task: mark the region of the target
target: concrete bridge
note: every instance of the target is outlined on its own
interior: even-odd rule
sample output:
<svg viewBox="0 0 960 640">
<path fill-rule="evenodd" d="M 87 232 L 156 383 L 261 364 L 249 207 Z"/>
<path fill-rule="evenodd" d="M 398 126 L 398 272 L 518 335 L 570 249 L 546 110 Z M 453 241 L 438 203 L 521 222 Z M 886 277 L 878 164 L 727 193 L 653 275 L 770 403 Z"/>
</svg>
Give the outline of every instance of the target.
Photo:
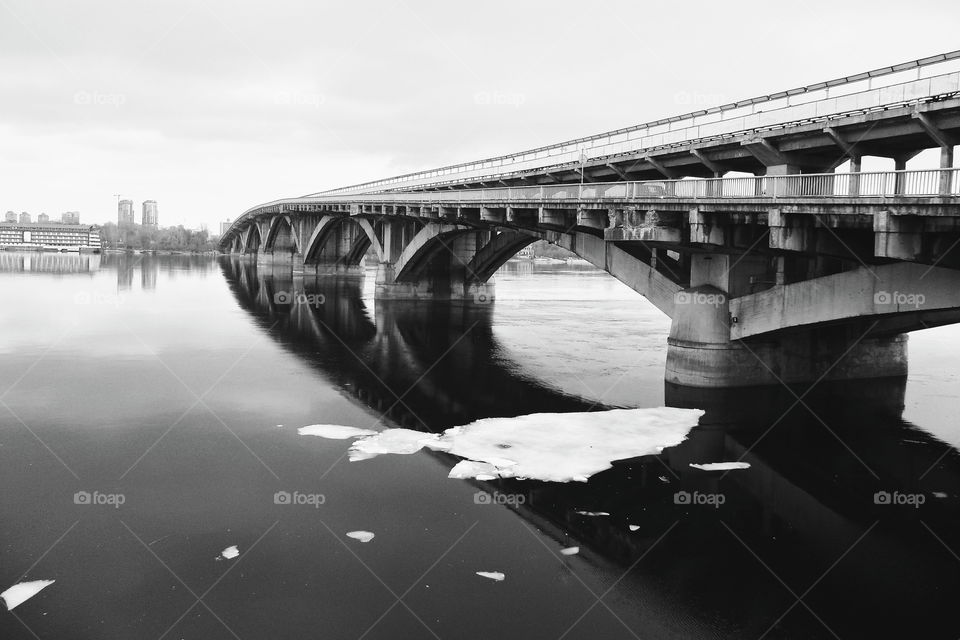
<svg viewBox="0 0 960 640">
<path fill-rule="evenodd" d="M 308 275 L 359 273 L 368 254 L 378 261 L 376 296 L 380 299 L 445 299 L 485 305 L 494 299 L 493 273 L 518 251 L 539 238 L 565 247 L 624 282 L 672 318 L 666 381 L 685 386 L 715 387 L 906 375 L 906 332 L 960 321 L 960 170 L 954 168 L 954 145 L 960 137 L 960 51 L 929 58 L 540 149 L 263 204 L 244 212 L 221 237 L 221 250 Z M 907 163 L 925 149 L 939 149 L 940 169 L 916 170 Z M 861 172 L 864 156 L 892 158 L 894 171 Z"/>
</svg>

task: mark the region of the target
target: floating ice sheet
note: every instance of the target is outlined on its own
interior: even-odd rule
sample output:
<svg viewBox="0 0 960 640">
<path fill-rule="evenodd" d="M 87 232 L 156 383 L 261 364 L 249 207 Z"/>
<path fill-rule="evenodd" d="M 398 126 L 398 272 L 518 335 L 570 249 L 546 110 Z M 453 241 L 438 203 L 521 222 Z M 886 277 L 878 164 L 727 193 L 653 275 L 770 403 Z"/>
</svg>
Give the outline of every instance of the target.
<svg viewBox="0 0 960 640">
<path fill-rule="evenodd" d="M 12 610 L 16 607 L 34 596 L 42 590 L 56 581 L 53 580 L 37 580 L 19 583 L 11 587 L 0 593 L 0 597 L 4 600 L 8 610 Z"/>
<path fill-rule="evenodd" d="M 228 547 L 221 552 L 221 557 L 227 559 L 231 559 L 235 558 L 239 555 L 239 551 L 237 545 L 233 545 Z"/>
<path fill-rule="evenodd" d="M 401 454 L 413 454 L 421 449 L 428 443 L 438 439 L 439 435 L 399 428 L 386 430 L 355 441 L 349 452 L 350 461 L 366 460 L 386 453 Z"/>
<path fill-rule="evenodd" d="M 341 439 L 364 436 L 352 445 L 349 456 L 352 461 L 364 460 L 387 453 L 411 454 L 424 447 L 447 452 L 466 459 L 451 470 L 450 477 L 489 480 L 498 477 L 563 482 L 588 480 L 590 476 L 610 468 L 613 461 L 660 453 L 665 448 L 679 444 L 703 414 L 701 410 L 664 408 L 622 409 L 593 412 L 531 414 L 512 418 L 489 418 L 449 429 L 440 435 L 401 429 L 388 429 L 380 432 L 339 425 L 312 425 L 298 429 L 299 434 Z"/>
<path fill-rule="evenodd" d="M 485 467 L 479 473 L 498 476 L 561 482 L 585 481 L 591 476 L 612 466 L 612 461 L 659 453 L 666 447 L 680 444 L 703 413 L 699 410 L 668 408 L 624 409 L 596 412 L 554 413 L 533 414 L 511 418 L 489 418 L 447 430 L 436 440 L 425 442 L 426 446 L 478 462 L 485 462 L 495 468 Z"/>
<path fill-rule="evenodd" d="M 702 470 L 709 471 L 737 470 L 750 468 L 750 464 L 742 462 L 720 462 L 716 463 L 706 463 L 700 464 L 691 462 L 689 466 Z"/>
<path fill-rule="evenodd" d="M 571 555 L 575 555 L 579 553 L 580 547 L 578 546 L 573 546 L 567 548 L 561 549 L 560 553 L 567 556 Z"/>
<path fill-rule="evenodd" d="M 310 435 L 333 439 L 347 439 L 362 436 L 374 435 L 378 433 L 373 430 L 341 425 L 319 424 L 301 427 L 297 430 L 299 435 Z"/>
</svg>

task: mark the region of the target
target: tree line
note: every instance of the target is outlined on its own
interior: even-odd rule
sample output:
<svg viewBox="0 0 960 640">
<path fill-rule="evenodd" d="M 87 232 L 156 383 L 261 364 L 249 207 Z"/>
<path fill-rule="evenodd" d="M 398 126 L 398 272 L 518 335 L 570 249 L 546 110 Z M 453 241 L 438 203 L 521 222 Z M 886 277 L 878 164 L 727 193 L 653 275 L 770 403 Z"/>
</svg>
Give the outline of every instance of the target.
<svg viewBox="0 0 960 640">
<path fill-rule="evenodd" d="M 115 249 L 151 250 L 197 252 L 214 251 L 216 247 L 206 227 L 199 230 L 186 229 L 182 226 L 154 228 L 136 224 L 126 224 L 120 229 L 116 223 L 109 222 L 101 226 L 101 243 L 104 248 Z"/>
</svg>

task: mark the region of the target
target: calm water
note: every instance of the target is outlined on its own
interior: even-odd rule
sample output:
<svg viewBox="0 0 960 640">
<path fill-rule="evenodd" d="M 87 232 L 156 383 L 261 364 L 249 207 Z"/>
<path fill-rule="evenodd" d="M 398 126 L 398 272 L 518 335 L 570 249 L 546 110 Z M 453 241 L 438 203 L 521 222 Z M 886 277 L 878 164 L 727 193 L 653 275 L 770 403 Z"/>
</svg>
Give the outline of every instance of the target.
<svg viewBox="0 0 960 640">
<path fill-rule="evenodd" d="M 705 394 L 663 388 L 667 318 L 605 274 L 585 267 L 508 264 L 497 277 L 497 303 L 482 308 L 372 301 L 373 277 L 295 281 L 226 258 L 0 255 L 0 589 L 24 580 L 55 579 L 56 583 L 11 612 L 0 612 L 0 638 L 352 638 L 958 638 L 956 599 L 960 589 L 960 422 L 957 417 L 960 330 L 948 327 L 912 335 L 910 379 L 814 389 L 800 406 L 787 390 Z M 345 442 L 296 435 L 296 427 L 317 423 L 438 430 L 488 416 L 667 405 L 706 407 L 707 413 L 686 441 L 658 456 L 626 461 L 584 483 L 452 481 L 445 476 L 456 460 L 433 451 L 348 463 Z M 752 468 L 727 474 L 692 470 L 688 463 L 741 458 Z M 276 504 L 277 491 L 323 496 L 322 506 Z M 281 291 L 313 296 L 316 306 L 279 304 Z M 912 497 L 913 504 L 876 504 L 877 491 Z M 710 504 L 678 504 L 677 493 L 713 497 Z M 356 529 L 377 534 L 366 545 L 344 536 Z M 503 571 L 503 583 L 477 577 L 475 571 Z M 239 558 L 216 559 L 230 545 L 239 546 Z M 577 545 L 580 554 L 562 557 L 559 549 Z M 609 512 L 610 516 L 579 516 L 578 510 Z"/>
</svg>

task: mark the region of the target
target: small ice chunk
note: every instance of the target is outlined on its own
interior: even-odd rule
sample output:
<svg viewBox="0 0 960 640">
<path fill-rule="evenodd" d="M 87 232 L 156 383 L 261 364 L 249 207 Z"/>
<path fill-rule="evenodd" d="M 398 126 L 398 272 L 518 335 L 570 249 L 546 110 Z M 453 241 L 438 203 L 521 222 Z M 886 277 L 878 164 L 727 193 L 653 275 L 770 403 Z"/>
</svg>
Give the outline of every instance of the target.
<svg viewBox="0 0 960 640">
<path fill-rule="evenodd" d="M 469 460 L 462 460 L 453 467 L 449 472 L 448 477 L 458 479 L 474 478 L 478 480 L 491 480 L 497 478 L 497 467 L 487 462 L 480 462 Z"/>
<path fill-rule="evenodd" d="M 54 580 L 38 580 L 19 583 L 11 587 L 0 593 L 0 597 L 4 600 L 8 610 L 12 610 L 16 607 L 34 596 L 42 590 L 56 581 Z"/>
<path fill-rule="evenodd" d="M 496 581 L 503 581 L 505 578 L 505 574 L 501 572 L 497 572 L 477 571 L 476 575 Z"/>
<path fill-rule="evenodd" d="M 399 428 L 395 429 L 387 429 L 379 433 L 365 437 L 354 442 L 349 451 L 349 461 L 367 460 L 383 454 L 412 454 L 418 452 L 426 443 L 438 439 L 438 435 L 407 429 Z"/>
<path fill-rule="evenodd" d="M 239 555 L 239 551 L 237 545 L 233 545 L 224 549 L 220 554 L 222 558 L 229 559 L 233 559 Z"/>
<path fill-rule="evenodd" d="M 716 463 L 706 463 L 700 464 L 691 462 L 689 466 L 706 471 L 712 471 L 735 470 L 750 468 L 750 464 L 743 462 L 720 462 Z"/>
<path fill-rule="evenodd" d="M 579 553 L 580 547 L 578 546 L 574 546 L 562 549 L 561 549 L 560 553 L 567 556 L 572 555 Z"/>
<path fill-rule="evenodd" d="M 359 531 L 353 531 L 346 533 L 346 536 L 357 540 L 363 543 L 368 542 L 374 538 L 375 534 L 371 532 L 367 531 L 357 530 Z"/>
<path fill-rule="evenodd" d="M 593 517 L 600 516 L 609 516 L 611 513 L 600 511 L 595 511 L 577 510 L 576 513 L 580 515 Z"/>
<path fill-rule="evenodd" d="M 948 496 L 947 492 L 933 491 L 933 496 L 937 498 L 947 498 Z"/>
<path fill-rule="evenodd" d="M 628 528 L 632 533 L 640 529 L 639 525 L 635 525 L 631 524 L 629 526 L 628 524 Z"/>
<path fill-rule="evenodd" d="M 347 439 L 361 436 L 374 435 L 378 432 L 369 429 L 365 429 L 342 425 L 316 424 L 298 428 L 298 435 L 311 435 L 331 439 Z"/>
</svg>

